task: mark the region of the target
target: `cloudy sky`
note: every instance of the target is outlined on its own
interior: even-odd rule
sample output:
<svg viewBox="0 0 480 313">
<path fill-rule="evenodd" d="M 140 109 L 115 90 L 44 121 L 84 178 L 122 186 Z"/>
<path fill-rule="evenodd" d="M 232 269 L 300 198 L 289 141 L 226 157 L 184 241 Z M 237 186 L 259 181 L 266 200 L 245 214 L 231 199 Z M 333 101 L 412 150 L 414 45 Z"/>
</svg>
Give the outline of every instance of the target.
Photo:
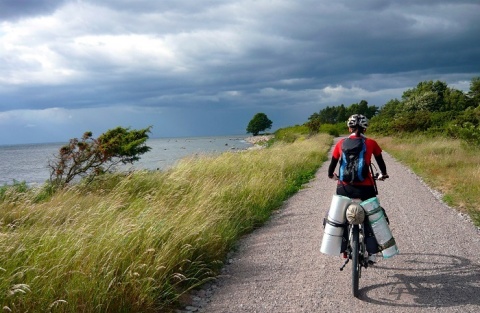
<svg viewBox="0 0 480 313">
<path fill-rule="evenodd" d="M 272 130 L 305 122 L 311 114 L 329 105 L 352 104 L 366 99 L 370 105 L 380 106 L 425 80 L 441 80 L 456 88 L 467 91 L 472 78 L 480 75 L 480 0 L 470 0 L 235 0 L 0 0 L 0 144 L 68 141 L 90 129 L 96 136 L 116 126 L 139 128 L 153 126 L 152 137 L 231 135 L 245 133 L 246 126 L 255 113 L 264 112 L 273 122 Z"/>
</svg>

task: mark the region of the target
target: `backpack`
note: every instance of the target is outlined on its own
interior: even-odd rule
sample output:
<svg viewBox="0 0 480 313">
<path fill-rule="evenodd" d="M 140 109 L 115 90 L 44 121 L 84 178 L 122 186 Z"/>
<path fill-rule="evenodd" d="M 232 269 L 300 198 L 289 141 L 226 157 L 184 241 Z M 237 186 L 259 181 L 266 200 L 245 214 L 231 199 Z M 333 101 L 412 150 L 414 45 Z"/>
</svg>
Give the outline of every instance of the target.
<svg viewBox="0 0 480 313">
<path fill-rule="evenodd" d="M 348 183 L 361 182 L 365 180 L 368 176 L 369 170 L 365 160 L 365 155 L 366 147 L 365 138 L 357 139 L 352 139 L 348 137 L 343 140 L 342 147 L 341 146 L 342 152 L 340 168 L 340 180 Z"/>
</svg>

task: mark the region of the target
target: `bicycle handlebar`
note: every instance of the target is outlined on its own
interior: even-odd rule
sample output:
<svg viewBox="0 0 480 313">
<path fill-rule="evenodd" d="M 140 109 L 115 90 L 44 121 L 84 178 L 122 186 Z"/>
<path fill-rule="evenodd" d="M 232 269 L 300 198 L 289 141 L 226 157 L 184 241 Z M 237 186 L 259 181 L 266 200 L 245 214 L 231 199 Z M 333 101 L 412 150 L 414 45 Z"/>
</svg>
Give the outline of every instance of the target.
<svg viewBox="0 0 480 313">
<path fill-rule="evenodd" d="M 376 174 L 372 176 L 374 180 L 378 180 L 383 181 L 388 178 L 389 178 L 389 175 L 383 175 L 379 173 L 376 173 Z M 334 176 L 331 178 L 334 180 L 339 180 L 339 175 L 338 177 L 337 173 L 334 173 Z"/>
</svg>

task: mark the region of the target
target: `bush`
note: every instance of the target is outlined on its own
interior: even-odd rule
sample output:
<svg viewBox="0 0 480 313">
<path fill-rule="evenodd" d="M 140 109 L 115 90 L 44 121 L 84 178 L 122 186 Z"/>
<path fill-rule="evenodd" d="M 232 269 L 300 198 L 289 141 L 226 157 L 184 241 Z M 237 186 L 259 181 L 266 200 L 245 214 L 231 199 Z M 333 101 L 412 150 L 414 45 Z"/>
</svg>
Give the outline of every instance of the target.
<svg viewBox="0 0 480 313">
<path fill-rule="evenodd" d="M 424 131 L 428 129 L 431 125 L 430 112 L 426 111 L 419 111 L 415 112 L 404 112 L 396 116 L 392 124 L 392 130 L 399 132 L 409 132 Z"/>
<path fill-rule="evenodd" d="M 338 123 L 336 124 L 325 124 L 321 125 L 320 130 L 321 133 L 325 133 L 336 137 L 340 136 L 340 134 L 344 134 L 347 133 L 347 128 L 344 123 Z"/>
<path fill-rule="evenodd" d="M 370 124 L 368 130 L 369 133 L 376 133 L 384 135 L 390 135 L 393 133 L 392 120 L 384 118 L 376 117 L 375 117 L 370 120 Z"/>
<path fill-rule="evenodd" d="M 466 122 L 461 125 L 453 124 L 448 128 L 448 132 L 450 136 L 461 139 L 472 145 L 480 146 L 480 126 L 476 126 L 470 122 Z"/>
</svg>

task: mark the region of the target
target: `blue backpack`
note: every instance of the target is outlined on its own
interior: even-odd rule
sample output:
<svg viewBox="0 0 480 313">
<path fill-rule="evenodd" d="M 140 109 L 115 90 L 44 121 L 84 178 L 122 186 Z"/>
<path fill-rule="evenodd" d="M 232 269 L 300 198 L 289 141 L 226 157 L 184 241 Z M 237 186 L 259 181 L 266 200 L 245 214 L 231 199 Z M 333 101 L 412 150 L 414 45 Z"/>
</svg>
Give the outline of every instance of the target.
<svg viewBox="0 0 480 313">
<path fill-rule="evenodd" d="M 369 170 L 365 160 L 365 155 L 366 147 L 365 138 L 357 139 L 353 139 L 348 137 L 343 140 L 342 146 L 342 153 L 340 167 L 340 180 L 347 183 L 360 182 L 364 181 L 368 176 L 368 172 Z"/>
</svg>

